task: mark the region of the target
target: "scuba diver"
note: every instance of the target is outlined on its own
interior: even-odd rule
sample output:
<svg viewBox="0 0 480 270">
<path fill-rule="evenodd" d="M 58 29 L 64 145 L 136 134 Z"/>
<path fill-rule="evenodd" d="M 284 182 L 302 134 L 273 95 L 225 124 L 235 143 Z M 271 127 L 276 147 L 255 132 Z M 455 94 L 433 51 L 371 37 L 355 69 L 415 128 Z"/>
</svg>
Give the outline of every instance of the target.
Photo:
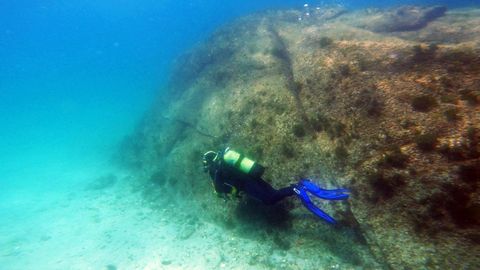
<svg viewBox="0 0 480 270">
<path fill-rule="evenodd" d="M 309 193 L 319 198 L 329 200 L 343 200 L 349 198 L 348 189 L 341 189 L 327 190 L 319 187 L 308 179 L 301 179 L 298 183 L 276 190 L 268 183 L 261 178 L 265 168 L 256 162 L 227 147 L 226 149 L 217 152 L 211 151 L 206 152 L 203 156 L 203 161 L 204 171 L 209 173 L 216 194 L 226 199 L 228 194 L 234 197 L 239 197 L 240 191 L 268 205 L 272 205 L 285 198 L 291 196 L 296 195 L 307 209 L 317 216 L 332 224 L 337 223 L 334 219 L 316 206 L 312 202 L 308 194 Z"/>
</svg>

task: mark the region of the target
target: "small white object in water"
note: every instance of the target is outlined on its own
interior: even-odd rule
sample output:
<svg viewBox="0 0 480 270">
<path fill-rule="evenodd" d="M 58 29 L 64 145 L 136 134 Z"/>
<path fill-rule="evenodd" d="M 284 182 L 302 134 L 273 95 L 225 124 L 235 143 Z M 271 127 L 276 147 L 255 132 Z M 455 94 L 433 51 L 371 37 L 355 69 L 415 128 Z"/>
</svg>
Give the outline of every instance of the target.
<svg viewBox="0 0 480 270">
<path fill-rule="evenodd" d="M 398 54 L 394 53 L 392 53 L 387 56 L 391 59 L 398 59 Z"/>
<path fill-rule="evenodd" d="M 316 10 L 320 10 L 320 7 L 316 7 Z"/>
<path fill-rule="evenodd" d="M 311 14 L 308 12 L 304 14 L 307 16 L 309 16 Z"/>
<path fill-rule="evenodd" d="M 298 21 L 301 21 L 303 19 L 300 17 L 298 17 Z"/>
<path fill-rule="evenodd" d="M 309 5 L 308 4 L 304 4 L 304 7 L 308 7 Z"/>
</svg>

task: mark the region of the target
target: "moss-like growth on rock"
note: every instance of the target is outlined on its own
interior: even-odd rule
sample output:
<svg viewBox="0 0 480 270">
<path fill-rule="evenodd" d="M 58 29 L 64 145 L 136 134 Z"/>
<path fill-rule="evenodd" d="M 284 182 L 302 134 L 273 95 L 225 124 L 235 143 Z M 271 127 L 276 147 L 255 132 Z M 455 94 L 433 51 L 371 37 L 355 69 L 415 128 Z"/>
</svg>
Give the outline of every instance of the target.
<svg viewBox="0 0 480 270">
<path fill-rule="evenodd" d="M 349 65 L 347 64 L 340 64 L 338 67 L 338 74 L 342 77 L 346 77 L 350 75 L 351 73 L 351 69 Z"/>
<path fill-rule="evenodd" d="M 438 138 L 436 134 L 432 133 L 428 133 L 417 136 L 415 139 L 415 142 L 418 148 L 421 150 L 426 152 L 434 150 L 436 145 L 438 141 Z"/>
<path fill-rule="evenodd" d="M 460 90 L 461 99 L 466 101 L 469 105 L 473 106 L 478 105 L 480 101 L 479 102 L 480 95 L 478 92 L 470 90 L 462 90 L 461 92 Z"/>
<path fill-rule="evenodd" d="M 469 127 L 467 130 L 467 138 L 472 141 L 475 141 L 477 138 L 477 129 L 473 127 Z"/>
<path fill-rule="evenodd" d="M 261 145 L 256 145 L 256 146 L 252 148 L 252 156 L 257 157 L 259 159 L 261 159 L 263 157 L 264 153 L 264 147 Z"/>
<path fill-rule="evenodd" d="M 478 129 L 477 129 L 473 127 L 469 127 L 467 130 L 467 137 L 469 141 L 468 143 L 469 145 L 469 150 L 468 157 L 474 159 L 472 158 L 476 158 L 480 157 L 480 153 L 478 150 L 479 138 L 479 134 Z"/>
<path fill-rule="evenodd" d="M 272 55 L 280 60 L 284 61 L 288 61 L 289 59 L 288 53 L 285 49 L 280 46 L 274 46 L 270 51 L 270 52 Z"/>
<path fill-rule="evenodd" d="M 325 48 L 331 46 L 333 43 L 333 39 L 329 37 L 324 37 L 326 36 L 319 38 L 318 44 L 320 48 Z"/>
<path fill-rule="evenodd" d="M 440 98 L 440 100 L 442 103 L 457 104 L 457 100 L 455 96 L 454 95 L 450 95 L 446 94 L 447 95 L 442 95 Z"/>
<path fill-rule="evenodd" d="M 358 69 L 361 71 L 365 71 L 370 69 L 376 65 L 377 64 L 375 61 L 367 59 L 368 58 L 364 56 L 362 57 L 358 57 L 357 60 Z"/>
<path fill-rule="evenodd" d="M 442 154 L 449 160 L 453 161 L 457 161 L 464 160 L 465 158 L 465 152 L 463 148 L 459 146 L 450 146 L 445 144 L 441 146 L 440 145 L 439 152 Z"/>
<path fill-rule="evenodd" d="M 444 114 L 446 118 L 449 122 L 454 122 L 460 119 L 460 116 L 458 114 L 458 110 L 455 108 L 450 108 L 452 109 L 447 109 L 444 113 Z"/>
<path fill-rule="evenodd" d="M 384 167 L 405 168 L 408 161 L 408 156 L 402 153 L 399 147 L 395 146 L 392 151 L 385 155 L 385 157 L 381 160 L 379 165 L 383 166 Z"/>
<path fill-rule="evenodd" d="M 407 129 L 415 125 L 411 120 L 407 119 L 404 119 L 400 122 L 400 126 L 405 129 Z"/>
<path fill-rule="evenodd" d="M 312 126 L 315 131 L 320 132 L 329 129 L 330 125 L 330 123 L 327 117 L 326 117 L 321 114 L 317 114 L 310 122 Z"/>
<path fill-rule="evenodd" d="M 306 134 L 305 130 L 303 125 L 299 124 L 295 124 L 292 129 L 293 133 L 295 136 L 300 138 L 305 136 Z"/>
<path fill-rule="evenodd" d="M 374 99 L 372 99 L 371 102 L 368 103 L 366 107 L 366 111 L 369 116 L 380 116 L 383 109 L 383 103 L 377 98 Z"/>
<path fill-rule="evenodd" d="M 440 61 L 442 61 L 447 70 L 452 73 L 457 72 L 462 72 L 466 70 L 478 70 L 478 63 L 478 54 L 474 49 L 468 48 L 462 47 L 464 48 L 459 48 L 451 50 L 444 54 Z"/>
<path fill-rule="evenodd" d="M 392 198 L 397 190 L 405 185 L 405 181 L 403 176 L 399 174 L 394 174 L 393 176 L 389 177 L 384 176 L 382 173 L 375 173 L 367 176 L 367 181 L 369 181 L 373 188 L 375 193 L 373 195 L 374 202 L 378 201 L 379 198 L 384 200 Z"/>
<path fill-rule="evenodd" d="M 441 153 L 451 161 L 458 161 L 471 159 L 475 159 L 480 157 L 480 152 L 478 149 L 479 140 L 478 135 L 478 130 L 473 127 L 469 127 L 466 134 L 466 138 L 462 138 L 461 140 L 454 144 L 443 144 L 439 149 L 440 153 Z"/>
<path fill-rule="evenodd" d="M 338 135 L 336 136 L 338 137 L 343 135 L 345 131 L 346 127 L 346 125 L 340 122 L 336 122 L 333 126 L 334 134 Z"/>
<path fill-rule="evenodd" d="M 452 88 L 454 85 L 454 83 L 450 76 L 442 76 L 440 79 L 440 81 L 444 87 L 448 88 Z"/>
<path fill-rule="evenodd" d="M 358 96 L 354 103 L 355 106 L 364 110 L 368 116 L 372 117 L 376 117 L 381 115 L 381 113 L 383 110 L 384 105 L 377 93 L 375 88 L 370 88 L 362 91 Z"/>
<path fill-rule="evenodd" d="M 346 126 L 343 123 L 339 122 L 333 122 L 326 130 L 326 131 L 330 138 L 332 139 L 340 137 L 344 134 Z"/>
<path fill-rule="evenodd" d="M 295 156 L 295 152 L 294 148 L 291 144 L 284 142 L 281 146 L 280 150 L 281 150 L 282 155 L 289 159 L 294 157 Z"/>
<path fill-rule="evenodd" d="M 466 183 L 473 184 L 480 182 L 480 164 L 475 164 L 477 165 L 461 165 L 458 171 L 459 178 L 464 182 Z"/>
<path fill-rule="evenodd" d="M 438 49 L 438 45 L 434 44 L 430 44 L 427 46 L 417 45 L 413 46 L 412 50 L 413 52 L 413 61 L 417 62 L 421 62 L 430 61 L 435 57 L 435 54 Z"/>
<path fill-rule="evenodd" d="M 292 85 L 294 92 L 298 94 L 299 93 L 304 89 L 305 85 L 303 82 L 299 81 L 294 81 Z"/>
<path fill-rule="evenodd" d="M 462 186 L 456 186 L 452 184 L 448 184 L 444 186 L 445 193 L 449 195 L 446 199 L 445 208 L 451 217 L 453 221 L 458 227 L 463 228 L 467 228 L 480 225 L 479 213 L 480 209 L 477 204 L 471 203 L 471 196 L 470 198 L 471 191 L 469 188 Z"/>
<path fill-rule="evenodd" d="M 434 108 L 434 107 L 438 105 L 434 97 L 429 95 L 421 95 L 423 96 L 419 96 L 412 99 L 412 104 L 411 102 L 412 108 L 416 111 L 423 112 L 427 112 Z"/>
<path fill-rule="evenodd" d="M 259 126 L 259 122 L 255 119 L 252 119 L 249 124 L 249 126 L 251 129 L 255 129 Z"/>
<path fill-rule="evenodd" d="M 334 153 L 335 157 L 340 161 L 344 162 L 345 161 L 347 160 L 348 156 L 348 152 L 346 148 L 343 145 L 339 145 L 335 148 Z"/>
</svg>

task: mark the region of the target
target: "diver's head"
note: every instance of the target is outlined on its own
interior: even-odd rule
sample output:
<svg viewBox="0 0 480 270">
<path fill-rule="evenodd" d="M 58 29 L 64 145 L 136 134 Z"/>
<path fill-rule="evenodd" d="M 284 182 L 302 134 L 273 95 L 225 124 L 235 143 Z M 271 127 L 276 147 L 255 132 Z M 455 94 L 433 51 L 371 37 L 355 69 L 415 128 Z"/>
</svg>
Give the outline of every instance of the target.
<svg viewBox="0 0 480 270">
<path fill-rule="evenodd" d="M 203 156 L 203 164 L 204 172 L 208 172 L 211 167 L 212 166 L 214 165 L 217 155 L 217 153 L 213 151 L 207 151 Z"/>
</svg>

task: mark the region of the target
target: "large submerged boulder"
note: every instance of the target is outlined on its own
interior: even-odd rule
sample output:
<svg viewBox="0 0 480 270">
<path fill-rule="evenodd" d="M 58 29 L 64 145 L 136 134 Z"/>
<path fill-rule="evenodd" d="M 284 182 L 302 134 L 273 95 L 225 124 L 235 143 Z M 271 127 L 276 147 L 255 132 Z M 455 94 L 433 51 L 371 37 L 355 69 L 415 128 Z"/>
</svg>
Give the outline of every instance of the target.
<svg viewBox="0 0 480 270">
<path fill-rule="evenodd" d="M 375 12 L 374 18 L 368 18 L 368 21 L 365 26 L 368 29 L 377 32 L 386 32 L 409 31 L 414 31 L 425 27 L 429 23 L 440 17 L 444 16 L 447 8 L 443 6 L 426 7 L 408 6 L 401 6 L 388 11 L 379 11 Z"/>
<path fill-rule="evenodd" d="M 188 209 L 227 227 L 239 222 L 254 223 L 250 229 L 268 235 L 275 231 L 272 242 L 283 244 L 286 239 L 313 256 L 320 251 L 318 243 L 334 251 L 350 265 L 371 268 L 400 269 L 478 269 L 480 265 L 480 86 L 480 10 L 451 10 L 431 24 L 423 23 L 429 18 L 438 17 L 438 8 L 420 9 L 409 7 L 406 13 L 421 10 L 424 14 L 416 21 L 422 28 L 410 26 L 399 29 L 384 23 L 383 29 L 366 27 L 360 23 L 378 19 L 377 12 L 361 11 L 321 17 L 332 10 L 318 11 L 307 16 L 300 11 L 280 11 L 257 14 L 240 19 L 220 29 L 202 44 L 187 53 L 177 61 L 167 93 L 162 96 L 131 138 L 125 141 L 122 154 L 124 162 L 137 169 L 139 179 L 145 179 L 168 192 L 155 192 L 148 186 L 149 194 L 172 204 L 177 197 L 169 194 L 173 191 L 188 197 Z M 283 204 L 283 209 L 262 221 L 263 214 L 252 214 L 252 208 L 239 208 L 234 204 L 222 205 L 212 194 L 208 178 L 201 171 L 200 159 L 203 151 L 214 150 L 227 145 L 234 147 L 267 167 L 265 178 L 278 188 L 308 176 L 326 187 L 343 186 L 353 190 L 349 203 L 322 206 L 340 220 L 338 229 L 328 227 L 313 218 L 303 218 L 306 212 L 296 200 L 289 200 Z"/>
</svg>

